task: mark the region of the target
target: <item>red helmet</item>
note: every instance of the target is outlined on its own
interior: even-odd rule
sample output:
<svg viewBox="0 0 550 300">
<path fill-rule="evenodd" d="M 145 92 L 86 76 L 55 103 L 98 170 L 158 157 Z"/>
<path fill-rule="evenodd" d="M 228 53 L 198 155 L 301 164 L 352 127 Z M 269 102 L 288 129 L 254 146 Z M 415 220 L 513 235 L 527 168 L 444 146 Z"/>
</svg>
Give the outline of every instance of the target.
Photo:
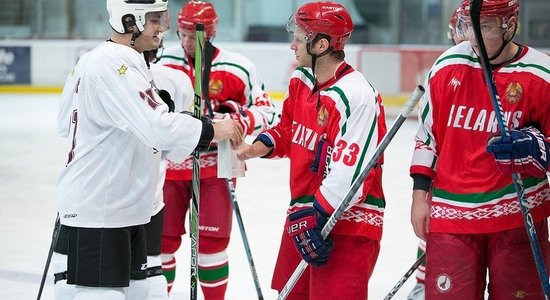
<svg viewBox="0 0 550 300">
<path fill-rule="evenodd" d="M 213 5 L 211 3 L 207 2 L 191 0 L 183 7 L 178 16 L 177 20 L 180 28 L 188 30 L 195 31 L 195 26 L 198 22 L 204 24 L 206 37 L 208 39 L 212 39 L 215 35 L 218 18 Z"/>
<path fill-rule="evenodd" d="M 481 13 L 480 17 L 497 16 L 504 18 L 508 18 L 512 16 L 517 16 L 519 9 L 519 0 L 483 0 L 481 9 Z M 469 18 L 470 12 L 470 0 L 464 0 L 462 4 L 463 9 L 461 13 Z"/>
<path fill-rule="evenodd" d="M 293 16 L 289 19 L 289 23 L 295 23 L 296 26 L 303 28 L 306 32 L 306 37 L 310 43 L 317 34 L 323 34 L 330 37 L 330 44 L 334 50 L 343 50 L 345 44 L 349 38 L 354 27 L 351 17 L 345 8 L 340 4 L 333 2 L 326 2 L 320 1 L 307 3 L 301 6 Z M 292 24 L 286 24 L 289 31 L 293 32 Z"/>
<path fill-rule="evenodd" d="M 461 11 L 462 7 L 463 6 L 458 6 L 453 12 L 449 20 L 449 29 L 455 30 L 457 22 L 458 17 L 458 13 Z"/>
</svg>

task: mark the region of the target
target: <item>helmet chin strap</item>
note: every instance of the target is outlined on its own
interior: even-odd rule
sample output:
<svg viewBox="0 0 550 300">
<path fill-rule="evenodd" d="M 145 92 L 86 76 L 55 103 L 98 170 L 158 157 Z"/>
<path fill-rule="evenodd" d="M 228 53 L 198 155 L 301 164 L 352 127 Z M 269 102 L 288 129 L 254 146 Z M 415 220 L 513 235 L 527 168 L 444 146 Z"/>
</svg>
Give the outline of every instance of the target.
<svg viewBox="0 0 550 300">
<path fill-rule="evenodd" d="M 134 27 L 138 28 L 137 27 L 134 16 L 132 15 L 124 15 L 122 21 L 125 33 L 132 33 L 132 37 L 130 43 L 130 45 L 134 48 L 136 39 L 142 34 L 137 28 L 137 32 L 134 31 Z"/>
<path fill-rule="evenodd" d="M 311 49 L 311 45 L 313 42 L 309 43 L 308 42 L 306 46 L 307 52 L 312 58 L 312 71 L 314 78 L 315 76 L 315 67 L 317 58 L 321 57 L 333 51 L 333 47 L 331 46 L 329 46 L 326 50 L 319 54 L 316 54 L 312 53 Z"/>
<path fill-rule="evenodd" d="M 133 48 L 135 46 L 135 42 L 136 40 L 142 33 L 138 31 L 139 32 L 136 32 L 132 33 L 132 37 L 130 43 L 130 44 Z"/>
<path fill-rule="evenodd" d="M 314 87 L 312 91 L 312 92 L 316 92 L 318 88 L 317 83 L 315 72 L 315 70 L 316 62 L 317 58 L 321 57 L 331 52 L 332 52 L 333 48 L 332 46 L 329 46 L 326 50 L 319 54 L 313 54 L 311 50 L 311 46 L 312 42 L 306 44 L 307 53 L 311 56 L 312 60 L 312 71 L 314 78 L 314 83 L 313 81 Z M 318 91 L 316 106 L 317 111 L 318 110 L 320 109 L 321 101 L 320 91 Z"/>
<path fill-rule="evenodd" d="M 492 56 L 488 58 L 489 60 L 490 61 L 491 61 L 499 57 L 504 49 L 513 39 L 515 35 L 517 30 L 517 26 L 515 26 L 513 34 L 510 39 L 506 40 L 505 37 L 506 33 L 505 31 L 502 35 L 502 38 L 503 42 L 498 51 Z"/>
</svg>

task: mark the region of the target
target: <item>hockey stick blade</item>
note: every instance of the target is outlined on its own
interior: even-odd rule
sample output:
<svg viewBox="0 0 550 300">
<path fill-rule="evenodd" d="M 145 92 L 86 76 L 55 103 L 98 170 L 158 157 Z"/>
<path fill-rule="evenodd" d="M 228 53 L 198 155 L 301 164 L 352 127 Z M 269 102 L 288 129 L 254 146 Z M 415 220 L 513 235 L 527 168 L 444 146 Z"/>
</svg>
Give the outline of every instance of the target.
<svg viewBox="0 0 550 300">
<path fill-rule="evenodd" d="M 488 56 L 482 36 L 481 29 L 480 20 L 482 5 L 482 0 L 472 0 L 470 4 L 470 13 L 474 34 L 479 50 L 479 57 L 484 77 L 491 99 L 501 134 L 503 138 L 508 136 L 508 130 L 504 122 L 503 112 L 496 86 L 493 80 L 493 75 Z M 542 254 L 530 209 L 525 196 L 525 192 L 521 178 L 519 174 L 513 173 L 512 177 L 525 227 L 529 240 L 534 260 L 544 295 L 546 300 L 550 299 L 550 285 L 548 275 Z"/>
<path fill-rule="evenodd" d="M 343 199 L 338 206 L 335 211 L 330 217 L 322 230 L 322 234 L 323 238 L 326 238 L 333 228 L 338 220 L 350 203 L 352 199 L 370 172 L 376 165 L 378 160 L 401 126 L 406 119 L 412 112 L 414 108 L 424 93 L 424 89 L 422 86 L 418 85 L 402 108 L 400 113 L 396 118 L 393 124 L 377 147 L 375 152 L 363 171 L 361 173 L 353 182 Z M 299 264 L 281 291 L 277 299 L 282 300 L 286 298 L 307 267 L 307 263 L 302 259 Z"/>
<path fill-rule="evenodd" d="M 54 251 L 56 247 L 59 235 L 60 227 L 60 219 L 59 214 L 58 212 L 54 225 L 54 229 L 52 235 L 52 239 L 48 253 L 40 284 L 38 293 L 37 298 L 37 300 L 40 300 L 41 298 L 47 275 L 53 254 Z"/>
<path fill-rule="evenodd" d="M 422 253 L 417 259 L 413 265 L 407 271 L 385 297 L 384 300 L 389 300 L 394 296 L 408 279 L 422 263 L 425 259 L 425 253 Z"/>
</svg>

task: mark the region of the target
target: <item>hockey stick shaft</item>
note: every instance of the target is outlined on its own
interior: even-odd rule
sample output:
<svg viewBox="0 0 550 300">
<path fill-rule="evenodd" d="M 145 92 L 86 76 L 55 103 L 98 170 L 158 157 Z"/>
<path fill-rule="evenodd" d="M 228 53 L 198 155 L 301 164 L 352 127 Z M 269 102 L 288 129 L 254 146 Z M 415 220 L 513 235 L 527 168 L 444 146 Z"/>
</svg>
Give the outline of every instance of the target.
<svg viewBox="0 0 550 300">
<path fill-rule="evenodd" d="M 53 253 L 57 244 L 58 238 L 59 237 L 60 223 L 59 213 L 58 212 L 54 226 L 54 229 L 52 235 L 52 239 L 49 250 L 45 265 L 42 276 L 41 280 L 37 297 L 37 300 L 40 300 L 41 298 L 47 275 L 51 261 Z"/>
<path fill-rule="evenodd" d="M 474 35 L 478 45 L 479 49 L 480 62 L 483 70 L 484 77 L 491 99 L 493 107 L 502 137 L 507 137 L 509 133 L 504 121 L 503 111 L 498 93 L 493 78 L 492 70 L 490 65 L 488 56 L 482 36 L 481 30 L 480 19 L 482 4 L 482 0 L 472 0 L 470 4 L 470 12 Z M 541 285 L 546 299 L 550 299 L 550 285 L 546 268 L 543 258 L 532 216 L 525 195 L 522 179 L 518 173 L 513 173 L 512 178 L 527 233 Z"/>
<path fill-rule="evenodd" d="M 389 300 L 395 295 L 408 279 L 424 261 L 425 259 L 425 253 L 422 253 L 417 259 L 415 262 L 407 271 L 385 297 L 384 300 Z"/>
<path fill-rule="evenodd" d="M 229 178 L 227 178 L 227 184 L 230 198 L 232 202 L 233 209 L 238 223 L 246 253 L 255 286 L 259 300 L 263 300 L 263 297 L 257 274 L 247 237 L 237 200 L 233 181 Z M 210 100 L 208 87 L 209 83 L 210 70 L 212 63 L 212 58 L 215 49 L 209 41 L 206 40 L 204 50 L 204 69 L 202 81 L 203 95 L 206 108 L 211 119 L 214 119 L 214 112 Z"/>
<path fill-rule="evenodd" d="M 359 189 L 370 172 L 377 164 L 380 157 L 399 129 L 408 116 L 411 114 L 414 108 L 424 93 L 424 88 L 419 85 L 413 92 L 409 98 L 391 127 L 377 147 L 372 157 L 362 172 L 354 181 L 343 199 L 338 206 L 335 211 L 330 217 L 322 230 L 323 239 L 327 237 L 334 227 L 336 223 L 351 202 L 354 196 Z M 302 260 L 281 291 L 277 299 L 281 300 L 286 298 L 307 267 L 307 263 L 303 260 Z"/>
<path fill-rule="evenodd" d="M 197 148 L 193 153 L 193 165 L 191 202 L 190 217 L 191 258 L 190 265 L 191 269 L 190 280 L 190 299 L 194 300 L 198 299 L 198 265 L 199 233 L 199 214 L 200 192 L 200 152 Z M 200 120 L 202 116 L 202 54 L 204 42 L 204 24 L 197 24 L 195 38 L 195 71 L 194 90 L 195 92 L 193 106 L 193 115 Z"/>
<path fill-rule="evenodd" d="M 227 182 L 231 199 L 232 199 L 233 207 L 242 238 L 249 265 L 258 297 L 259 300 L 264 300 L 260 285 L 257 273 L 253 259 L 244 225 L 238 204 L 233 183 L 231 179 L 227 179 Z"/>
</svg>

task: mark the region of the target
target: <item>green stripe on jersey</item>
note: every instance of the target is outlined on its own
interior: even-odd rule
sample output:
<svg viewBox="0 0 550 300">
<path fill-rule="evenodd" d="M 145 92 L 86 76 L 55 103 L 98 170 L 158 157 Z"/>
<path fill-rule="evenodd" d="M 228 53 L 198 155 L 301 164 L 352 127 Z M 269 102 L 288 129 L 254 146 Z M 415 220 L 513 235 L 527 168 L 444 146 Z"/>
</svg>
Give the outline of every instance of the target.
<svg viewBox="0 0 550 300">
<path fill-rule="evenodd" d="M 295 70 L 302 72 L 306 77 L 307 78 L 310 80 L 310 84 L 313 85 L 315 77 L 304 68 L 302 67 L 300 67 Z"/>
<path fill-rule="evenodd" d="M 435 65 L 437 65 L 447 60 L 452 59 L 462 59 L 470 61 L 476 63 L 478 63 L 478 58 L 476 57 L 471 56 L 462 54 L 450 54 L 452 55 L 445 56 L 436 61 Z"/>
<path fill-rule="evenodd" d="M 439 198 L 464 203 L 480 204 L 490 202 L 490 201 L 502 198 L 506 195 L 514 194 L 516 193 L 513 182 L 502 189 L 494 192 L 473 193 L 465 194 L 457 194 L 448 192 L 437 188 L 433 188 L 433 196 Z M 541 179 L 533 177 L 528 177 L 523 180 L 523 186 L 525 190 L 535 186 L 547 180 L 546 178 Z"/>
<path fill-rule="evenodd" d="M 159 58 L 161 59 L 166 58 L 175 60 L 179 61 L 183 61 L 184 63 L 188 65 L 188 64 L 187 60 L 183 57 L 181 57 L 170 55 L 163 55 Z"/>
<path fill-rule="evenodd" d="M 246 76 L 246 78 L 244 79 L 247 83 L 250 91 L 252 91 L 252 84 L 250 78 L 250 73 L 245 68 L 240 65 L 234 63 L 224 62 L 220 62 L 218 63 L 214 63 L 211 68 L 214 69 L 215 67 L 222 66 L 227 66 L 234 67 L 241 70 Z M 253 93 L 249 93 L 249 98 L 248 100 L 250 104 L 253 103 L 252 94 Z"/>
<path fill-rule="evenodd" d="M 375 127 L 376 129 L 376 124 L 378 120 L 378 116 L 376 114 L 371 125 L 367 139 L 364 145 L 363 144 L 363 149 L 358 163 L 353 176 L 351 184 L 353 184 L 353 183 L 356 179 L 360 175 L 365 158 L 368 147 L 370 145 L 374 132 Z"/>
<path fill-rule="evenodd" d="M 298 198 L 292 199 L 291 198 L 290 206 L 292 206 L 298 203 L 303 204 L 313 203 L 314 197 L 313 195 L 306 195 Z"/>
<path fill-rule="evenodd" d="M 347 121 L 351 115 L 351 111 L 349 101 L 345 95 L 345 94 L 339 87 L 335 86 L 323 90 L 327 93 L 331 91 L 333 91 L 337 93 L 340 97 L 345 107 L 345 121 L 341 129 L 342 132 L 341 135 L 345 135 L 347 128 Z"/>
<path fill-rule="evenodd" d="M 385 200 L 382 198 L 377 198 L 371 195 L 367 195 L 367 196 L 364 202 L 366 204 L 375 206 L 381 208 L 385 208 Z"/>
</svg>

